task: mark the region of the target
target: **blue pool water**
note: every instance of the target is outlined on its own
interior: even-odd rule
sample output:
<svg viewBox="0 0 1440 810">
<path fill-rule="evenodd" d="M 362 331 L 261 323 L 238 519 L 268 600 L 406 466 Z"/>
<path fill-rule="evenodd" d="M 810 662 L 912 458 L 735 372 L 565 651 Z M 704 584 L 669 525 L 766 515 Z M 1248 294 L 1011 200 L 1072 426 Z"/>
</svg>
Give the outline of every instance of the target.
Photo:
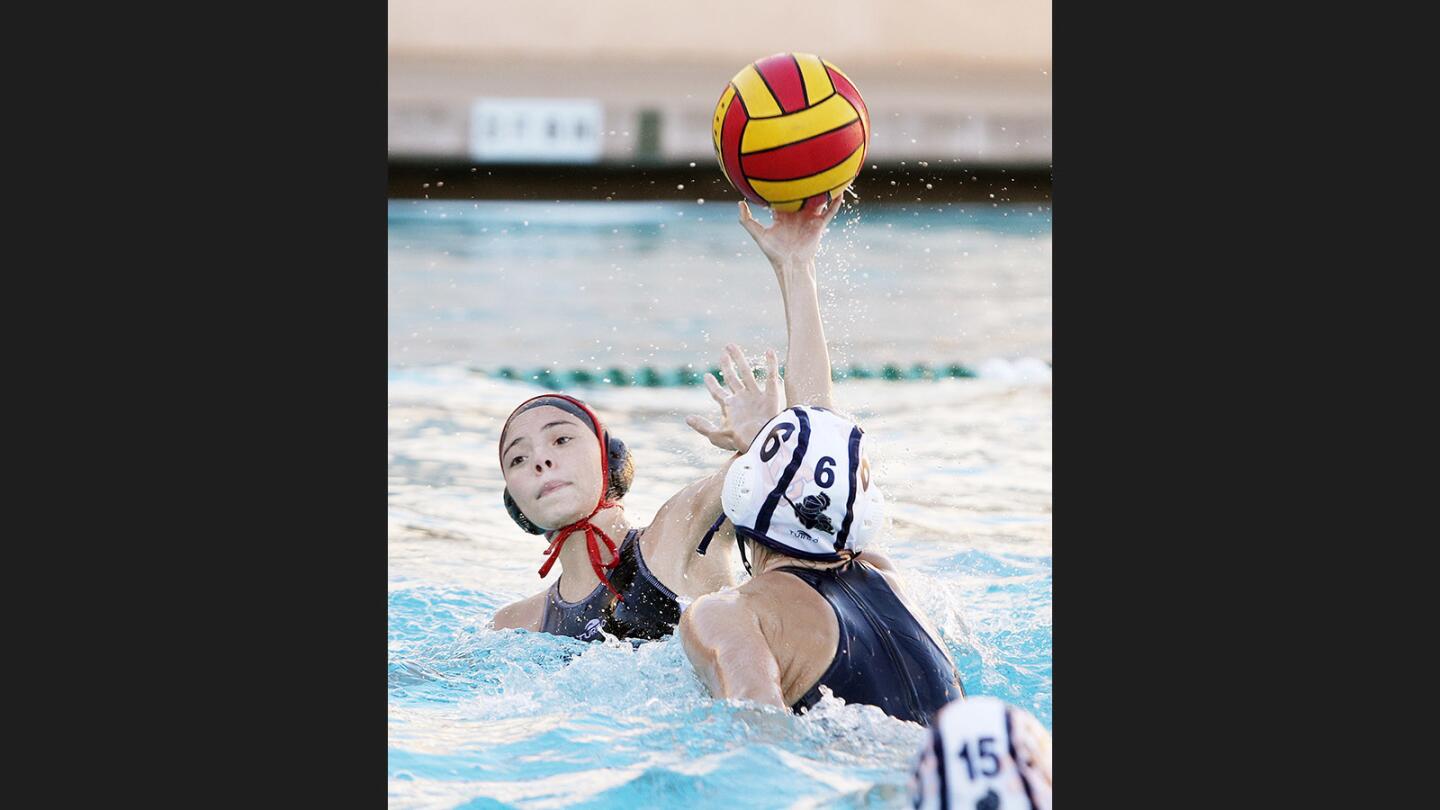
<svg viewBox="0 0 1440 810">
<path fill-rule="evenodd" d="M 804 716 L 713 700 L 695 677 L 677 641 L 596 644 L 486 626 L 496 608 L 549 586 L 535 574 L 544 542 L 515 528 L 501 508 L 495 433 L 512 407 L 538 389 L 481 373 L 500 366 L 711 365 L 724 342 L 736 340 L 756 355 L 765 345 L 783 347 L 784 326 L 772 275 L 727 208 L 713 205 L 392 202 L 390 218 L 388 789 L 394 807 L 905 807 L 909 764 L 923 731 L 870 708 L 828 700 Z M 837 385 L 837 402 L 860 417 L 874 441 L 875 476 L 887 495 L 890 525 L 878 545 L 901 567 L 909 594 L 938 628 L 971 694 L 996 695 L 1026 708 L 1051 728 L 1051 441 L 1049 209 L 946 206 L 865 210 L 830 233 L 819 263 L 827 332 L 838 363 L 963 362 L 982 371 L 978 379 L 913 382 L 851 381 Z M 626 508 L 641 525 L 679 488 L 713 470 L 725 456 L 683 425 L 683 416 L 713 407 L 703 389 L 604 387 L 578 391 L 631 447 L 638 473 Z"/>
</svg>

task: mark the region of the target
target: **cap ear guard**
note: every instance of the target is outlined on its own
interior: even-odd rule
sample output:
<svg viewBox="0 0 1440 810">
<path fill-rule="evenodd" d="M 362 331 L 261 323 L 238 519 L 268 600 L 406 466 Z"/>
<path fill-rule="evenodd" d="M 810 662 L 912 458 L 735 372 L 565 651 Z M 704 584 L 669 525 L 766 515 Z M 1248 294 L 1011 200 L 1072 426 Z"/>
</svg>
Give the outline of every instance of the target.
<svg viewBox="0 0 1440 810">
<path fill-rule="evenodd" d="M 546 530 L 537 526 L 528 519 L 519 508 L 510 494 L 507 487 L 503 494 L 503 502 L 508 513 L 516 523 L 525 531 L 532 534 L 544 534 Z"/>
<path fill-rule="evenodd" d="M 623 441 L 612 435 L 606 430 L 607 460 L 610 484 L 607 496 L 613 500 L 623 498 L 630 488 L 634 477 L 634 464 L 627 447 Z"/>
<path fill-rule="evenodd" d="M 878 485 L 872 481 L 868 490 L 864 490 L 860 496 L 866 500 L 864 515 L 853 529 L 851 545 L 854 550 L 859 551 L 880 535 L 885 525 L 886 513 L 886 503 L 882 492 Z"/>
<path fill-rule="evenodd" d="M 750 498 L 754 479 L 752 471 L 757 465 L 754 459 L 747 454 L 735 460 L 727 473 L 722 492 L 722 509 L 724 514 L 731 515 L 743 514 Z"/>
</svg>

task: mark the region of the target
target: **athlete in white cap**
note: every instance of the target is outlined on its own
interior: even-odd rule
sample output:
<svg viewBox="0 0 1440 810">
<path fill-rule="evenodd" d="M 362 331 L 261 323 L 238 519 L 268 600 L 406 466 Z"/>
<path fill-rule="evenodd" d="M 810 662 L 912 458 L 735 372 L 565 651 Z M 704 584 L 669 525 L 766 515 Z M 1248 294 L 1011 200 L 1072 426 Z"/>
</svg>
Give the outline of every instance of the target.
<svg viewBox="0 0 1440 810">
<path fill-rule="evenodd" d="M 1051 736 L 1032 714 L 993 697 L 976 697 L 944 706 L 932 722 L 930 736 L 917 754 L 910 787 L 913 806 L 919 810 L 1052 810 Z"/>
<path fill-rule="evenodd" d="M 740 587 L 701 597 L 685 612 L 680 621 L 681 643 L 700 677 L 716 697 L 747 700 L 804 711 L 821 699 L 823 689 L 848 702 L 876 705 L 892 716 L 924 724 L 943 704 L 965 695 L 953 662 L 935 633 L 904 597 L 892 563 L 877 553 L 862 550 L 882 526 L 883 499 L 871 476 L 863 429 L 834 411 L 830 364 L 820 317 L 814 258 L 827 215 L 813 215 L 814 239 L 799 239 L 794 229 L 763 228 L 741 202 L 741 222 L 770 259 L 784 298 L 789 340 L 785 391 L 788 404 L 755 435 L 742 435 L 731 423 L 732 402 L 753 413 L 752 381 L 742 374 L 724 389 L 707 375 L 706 383 L 722 410 L 723 424 L 719 428 L 697 416 L 686 421 L 718 446 L 744 453 L 728 468 L 721 496 L 723 511 L 697 549 L 703 556 L 719 530 L 735 537 L 752 578 Z"/>
</svg>

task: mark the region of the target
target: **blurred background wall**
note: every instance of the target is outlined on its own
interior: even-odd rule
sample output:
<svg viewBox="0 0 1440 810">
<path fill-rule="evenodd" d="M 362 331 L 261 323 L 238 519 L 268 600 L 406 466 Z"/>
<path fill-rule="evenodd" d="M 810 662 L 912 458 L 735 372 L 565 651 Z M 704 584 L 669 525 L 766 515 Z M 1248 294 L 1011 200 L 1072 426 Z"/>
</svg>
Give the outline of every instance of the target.
<svg viewBox="0 0 1440 810">
<path fill-rule="evenodd" d="M 871 181 L 925 161 L 927 174 L 1014 179 L 1047 196 L 1051 155 L 1051 33 L 1049 0 L 835 0 L 828 2 L 765 0 L 660 3 L 635 0 L 389 0 L 389 149 L 393 196 L 477 194 L 476 176 L 489 177 L 493 197 L 508 183 L 545 189 L 543 196 L 589 190 L 643 173 L 658 196 L 695 196 L 678 188 L 688 178 L 712 188 L 718 178 L 709 130 L 715 104 L 731 75 L 755 59 L 781 51 L 810 51 L 841 67 L 858 86 L 870 110 L 873 133 L 867 168 Z"/>
</svg>

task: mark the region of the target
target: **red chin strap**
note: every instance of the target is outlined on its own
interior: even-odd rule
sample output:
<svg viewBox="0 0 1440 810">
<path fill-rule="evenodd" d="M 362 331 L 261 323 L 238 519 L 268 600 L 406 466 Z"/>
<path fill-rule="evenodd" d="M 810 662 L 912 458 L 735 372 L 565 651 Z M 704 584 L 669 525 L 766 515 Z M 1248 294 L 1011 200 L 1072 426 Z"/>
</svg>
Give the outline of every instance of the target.
<svg viewBox="0 0 1440 810">
<path fill-rule="evenodd" d="M 541 578 L 545 577 L 560 555 L 565 541 L 571 533 L 583 530 L 586 537 L 587 547 L 592 569 L 601 583 L 622 602 L 624 597 L 612 586 L 605 571 L 614 568 L 619 564 L 618 551 L 612 539 L 602 530 L 590 523 L 590 518 L 603 509 L 620 505 L 602 497 L 601 501 L 589 515 L 576 522 L 557 530 L 551 543 L 543 553 L 548 558 L 538 571 Z M 613 559 L 607 564 L 601 562 L 597 537 L 603 540 Z"/>
<path fill-rule="evenodd" d="M 538 572 L 541 578 L 545 577 L 556 561 L 566 541 L 571 534 L 583 530 L 586 537 L 587 547 L 592 569 L 601 583 L 622 602 L 623 597 L 610 582 L 605 570 L 615 568 L 619 563 L 617 547 L 611 538 L 602 530 L 590 523 L 590 519 L 603 509 L 621 505 L 606 498 L 610 488 L 610 478 L 606 430 L 598 416 L 582 401 L 565 394 L 541 394 L 524 402 L 514 410 L 505 425 L 532 400 L 546 398 L 562 399 L 576 405 L 588 415 L 593 424 L 600 451 L 602 474 L 602 488 L 600 498 L 596 506 L 589 515 L 569 525 L 556 530 L 549 545 L 543 553 L 547 559 Z M 607 564 L 601 563 L 597 538 L 603 540 L 612 557 L 611 562 Z M 502 427 L 502 443 L 504 434 Z"/>
</svg>

